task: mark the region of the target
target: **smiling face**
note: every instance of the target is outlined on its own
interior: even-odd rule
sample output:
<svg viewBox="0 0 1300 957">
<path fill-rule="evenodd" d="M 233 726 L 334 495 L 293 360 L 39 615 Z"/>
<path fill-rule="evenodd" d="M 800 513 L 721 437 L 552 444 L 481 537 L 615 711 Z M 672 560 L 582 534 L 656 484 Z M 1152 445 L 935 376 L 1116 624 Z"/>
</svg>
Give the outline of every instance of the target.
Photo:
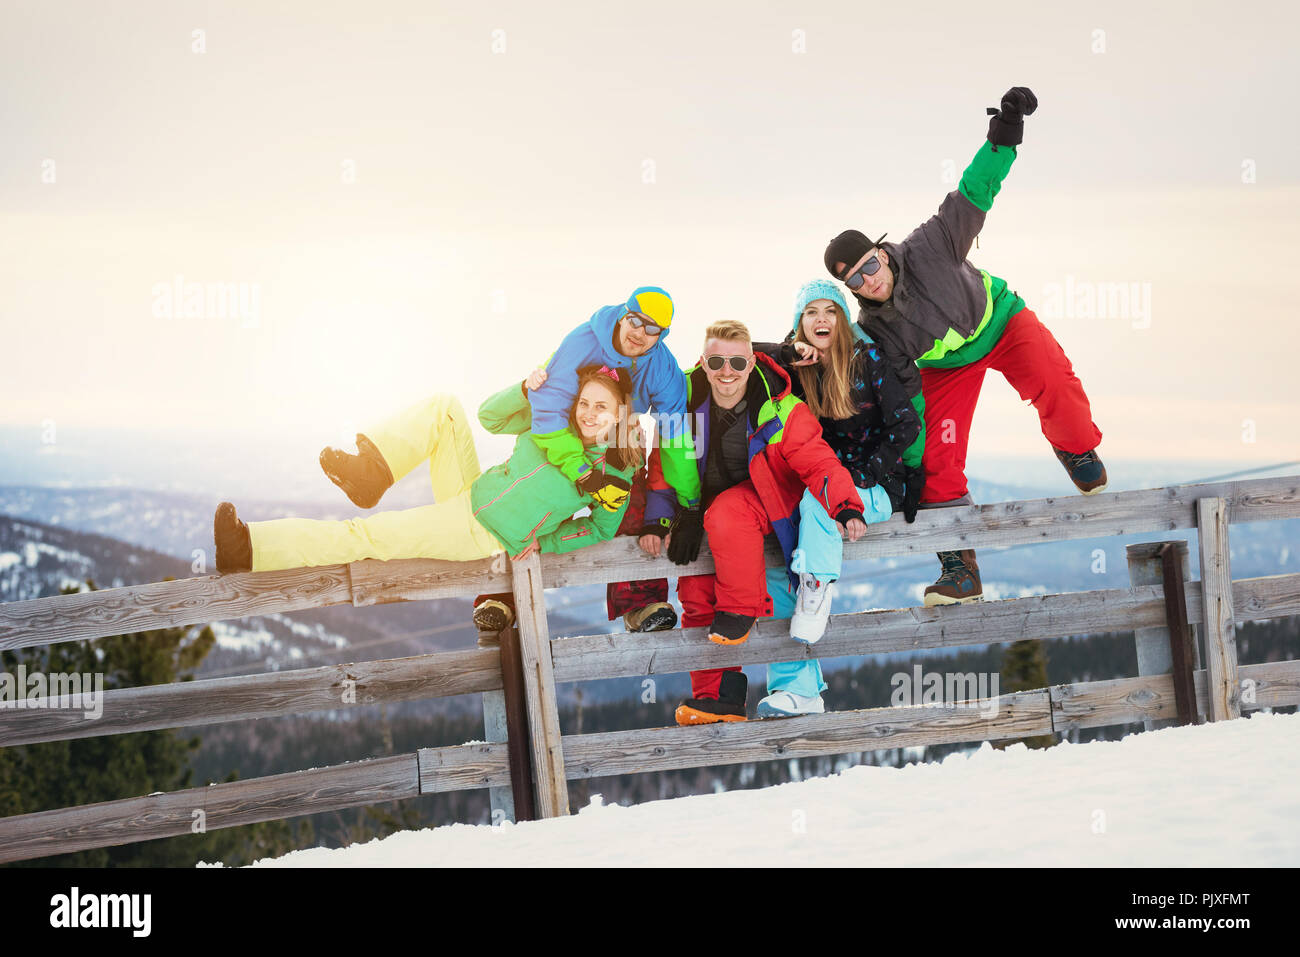
<svg viewBox="0 0 1300 957">
<path fill-rule="evenodd" d="M 874 247 L 854 264 L 848 272 L 843 274 L 846 279 L 862 268 L 866 262 L 874 256 L 879 260 L 880 267 L 874 275 L 864 276 L 864 284 L 854 292 L 860 297 L 874 301 L 883 302 L 889 299 L 892 294 L 894 282 L 893 272 L 888 267 L 888 254 L 880 247 Z"/>
<path fill-rule="evenodd" d="M 808 303 L 803 310 L 800 327 L 803 339 L 818 349 L 825 351 L 833 344 L 839 322 L 839 314 L 834 303 L 827 299 L 817 299 Z"/>
<path fill-rule="evenodd" d="M 635 328 L 626 315 L 617 323 L 615 335 L 615 343 L 617 351 L 623 355 L 634 358 L 645 354 L 657 343 L 659 337 L 648 336 L 643 328 Z"/>
<path fill-rule="evenodd" d="M 729 340 L 710 338 L 706 341 L 701 363 L 710 384 L 713 401 L 722 408 L 733 408 L 745 394 L 749 376 L 754 368 L 754 358 L 751 343 L 745 340 Z M 730 361 L 724 361 L 721 369 L 715 371 L 709 367 L 708 359 L 714 355 L 728 360 L 732 357 L 738 357 L 746 361 L 743 371 L 737 371 Z"/>
<path fill-rule="evenodd" d="M 613 381 L 607 387 L 598 380 L 586 382 L 580 392 L 574 407 L 574 420 L 581 438 L 585 444 L 608 444 L 610 431 L 618 419 L 620 405 Z"/>
</svg>

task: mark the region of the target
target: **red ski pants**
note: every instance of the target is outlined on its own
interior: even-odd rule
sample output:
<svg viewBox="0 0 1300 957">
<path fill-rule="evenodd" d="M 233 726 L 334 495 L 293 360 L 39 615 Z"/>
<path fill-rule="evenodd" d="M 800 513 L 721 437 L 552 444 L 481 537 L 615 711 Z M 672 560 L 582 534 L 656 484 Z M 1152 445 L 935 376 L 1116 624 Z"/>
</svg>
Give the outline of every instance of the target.
<svg viewBox="0 0 1300 957">
<path fill-rule="evenodd" d="M 747 480 L 718 495 L 705 510 L 704 523 L 716 569 L 715 574 L 684 576 L 678 579 L 678 595 L 683 607 L 682 627 L 711 626 L 716 610 L 758 617 L 771 616 L 773 609 L 767 589 L 764 561 L 764 537 L 772 531 L 771 521 L 751 481 Z M 717 698 L 723 671 L 740 671 L 739 667 L 691 671 L 692 695 L 697 698 Z"/>
<path fill-rule="evenodd" d="M 949 502 L 967 495 L 966 460 L 971 424 L 986 370 L 1000 371 L 1022 399 L 1031 402 L 1039 414 L 1042 432 L 1053 446 L 1069 453 L 1082 453 L 1096 448 L 1103 436 L 1091 417 L 1090 404 L 1067 356 L 1051 333 L 1028 308 L 1012 316 L 998 342 L 987 356 L 965 366 L 949 369 L 921 368 L 926 436 L 923 456 L 926 484 L 920 501 L 925 504 Z"/>
</svg>

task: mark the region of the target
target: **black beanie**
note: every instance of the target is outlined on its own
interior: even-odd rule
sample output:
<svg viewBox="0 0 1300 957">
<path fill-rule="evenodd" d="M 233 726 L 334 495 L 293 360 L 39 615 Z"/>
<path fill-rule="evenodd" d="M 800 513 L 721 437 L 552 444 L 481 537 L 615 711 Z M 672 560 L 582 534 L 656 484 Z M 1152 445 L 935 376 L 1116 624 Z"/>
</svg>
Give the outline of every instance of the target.
<svg viewBox="0 0 1300 957">
<path fill-rule="evenodd" d="M 841 275 L 835 271 L 835 263 L 843 263 L 846 268 L 855 264 L 871 249 L 879 244 L 880 240 L 874 242 L 858 230 L 846 230 L 838 235 L 828 244 L 824 256 L 824 264 L 831 275 L 837 279 L 842 279 Z"/>
</svg>

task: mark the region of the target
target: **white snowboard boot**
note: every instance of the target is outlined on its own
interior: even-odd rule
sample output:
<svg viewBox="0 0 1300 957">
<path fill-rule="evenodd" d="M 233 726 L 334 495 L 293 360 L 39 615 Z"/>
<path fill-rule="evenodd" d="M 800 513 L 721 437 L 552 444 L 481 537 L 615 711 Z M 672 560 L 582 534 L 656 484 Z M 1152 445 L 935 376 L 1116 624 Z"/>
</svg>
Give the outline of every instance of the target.
<svg viewBox="0 0 1300 957">
<path fill-rule="evenodd" d="M 757 713 L 758 718 L 786 717 L 811 714 L 825 714 L 825 706 L 822 696 L 806 697 L 787 691 L 777 691 L 763 698 L 758 704 Z"/>
<path fill-rule="evenodd" d="M 821 582 L 807 574 L 799 574 L 800 583 L 797 595 L 797 602 L 790 626 L 790 634 L 793 639 L 808 644 L 814 644 L 824 635 L 831 606 L 831 593 L 834 584 L 830 582 Z"/>
</svg>

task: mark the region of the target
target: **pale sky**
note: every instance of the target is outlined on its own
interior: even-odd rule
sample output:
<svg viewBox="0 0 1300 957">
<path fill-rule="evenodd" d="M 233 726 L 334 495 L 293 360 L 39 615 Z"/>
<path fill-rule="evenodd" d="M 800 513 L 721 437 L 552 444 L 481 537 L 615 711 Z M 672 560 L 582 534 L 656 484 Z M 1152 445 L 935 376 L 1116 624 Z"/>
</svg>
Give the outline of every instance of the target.
<svg viewBox="0 0 1300 957">
<path fill-rule="evenodd" d="M 546 358 L 567 331 L 641 283 L 667 287 L 680 310 L 667 344 L 690 365 L 708 321 L 739 317 L 765 340 L 787 332 L 796 287 L 821 275 L 825 241 L 847 226 L 900 239 L 932 213 L 984 138 L 987 107 L 1010 85 L 1032 86 L 1041 103 L 971 261 L 1008 280 L 1062 342 L 1093 401 L 1104 456 L 1235 459 L 1247 464 L 1300 458 L 1294 341 L 1300 201 L 1296 12 L 1283 4 L 1002 4 L 740 3 L 573 4 L 66 2 L 5 1 L 0 13 L 0 216 L 0 424 L 247 431 L 316 449 L 431 391 L 455 391 L 469 407 Z M 993 373 L 976 416 L 972 457 L 1046 451 L 1033 412 Z M 161 291 L 182 283 L 244 283 L 255 317 L 167 316 Z M 1086 297 L 1120 284 L 1137 294 L 1123 316 L 1086 315 Z"/>
</svg>

